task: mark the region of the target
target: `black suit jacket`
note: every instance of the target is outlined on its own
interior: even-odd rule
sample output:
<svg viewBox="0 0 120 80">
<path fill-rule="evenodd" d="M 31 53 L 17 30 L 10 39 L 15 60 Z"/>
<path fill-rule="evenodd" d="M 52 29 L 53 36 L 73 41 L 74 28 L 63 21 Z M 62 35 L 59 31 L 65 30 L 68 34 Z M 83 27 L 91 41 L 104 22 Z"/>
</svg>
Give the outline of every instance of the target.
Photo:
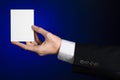
<svg viewBox="0 0 120 80">
<path fill-rule="evenodd" d="M 78 72 L 84 73 L 91 74 L 104 77 L 113 79 L 116 80 L 114 79 L 118 79 L 120 80 L 119 74 L 120 70 L 120 46 L 101 46 L 80 44 L 76 43 L 75 49 L 74 64 L 73 71 Z"/>
</svg>

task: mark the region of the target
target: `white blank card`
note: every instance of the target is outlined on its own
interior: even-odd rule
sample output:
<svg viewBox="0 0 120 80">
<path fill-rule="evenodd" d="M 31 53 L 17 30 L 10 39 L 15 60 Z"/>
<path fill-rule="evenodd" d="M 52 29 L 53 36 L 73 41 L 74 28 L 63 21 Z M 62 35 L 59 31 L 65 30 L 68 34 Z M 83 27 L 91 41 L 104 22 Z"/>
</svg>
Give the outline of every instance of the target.
<svg viewBox="0 0 120 80">
<path fill-rule="evenodd" d="M 32 9 L 12 9 L 10 10 L 11 16 L 11 41 L 20 41 L 24 42 L 25 41 L 34 41 L 34 33 L 32 29 L 31 28 L 31 27 L 34 23 L 34 10 Z"/>
</svg>

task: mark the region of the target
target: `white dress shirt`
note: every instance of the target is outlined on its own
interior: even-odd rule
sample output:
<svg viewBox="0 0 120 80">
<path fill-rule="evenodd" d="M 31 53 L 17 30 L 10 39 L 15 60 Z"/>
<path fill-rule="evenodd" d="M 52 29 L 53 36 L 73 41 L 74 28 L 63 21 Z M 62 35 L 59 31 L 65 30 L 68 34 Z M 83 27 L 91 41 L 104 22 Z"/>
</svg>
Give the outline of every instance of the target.
<svg viewBox="0 0 120 80">
<path fill-rule="evenodd" d="M 74 60 L 74 56 L 75 46 L 75 42 L 70 41 L 66 40 L 63 40 L 63 38 L 61 44 L 58 54 L 58 59 L 62 60 L 63 61 L 68 62 L 72 64 Z"/>
</svg>

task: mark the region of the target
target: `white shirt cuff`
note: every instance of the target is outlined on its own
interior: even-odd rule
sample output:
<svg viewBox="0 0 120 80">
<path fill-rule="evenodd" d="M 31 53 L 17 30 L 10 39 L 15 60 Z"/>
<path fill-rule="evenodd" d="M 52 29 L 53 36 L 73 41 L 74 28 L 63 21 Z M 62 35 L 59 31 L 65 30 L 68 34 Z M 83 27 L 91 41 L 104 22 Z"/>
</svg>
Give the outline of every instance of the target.
<svg viewBox="0 0 120 80">
<path fill-rule="evenodd" d="M 75 42 L 64 40 L 62 40 L 60 48 L 58 54 L 58 59 L 62 60 L 63 61 L 68 62 L 72 64 L 74 60 L 74 56 L 75 46 Z"/>
</svg>

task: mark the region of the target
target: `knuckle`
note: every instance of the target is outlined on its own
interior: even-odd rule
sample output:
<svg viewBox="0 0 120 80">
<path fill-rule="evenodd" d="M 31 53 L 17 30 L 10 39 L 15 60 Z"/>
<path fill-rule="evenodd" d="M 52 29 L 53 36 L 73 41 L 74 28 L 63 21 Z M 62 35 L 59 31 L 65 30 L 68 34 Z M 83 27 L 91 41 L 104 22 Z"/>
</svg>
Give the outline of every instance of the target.
<svg viewBox="0 0 120 80">
<path fill-rule="evenodd" d="M 34 47 L 33 50 L 34 51 L 38 53 L 39 51 L 38 47 Z"/>
<path fill-rule="evenodd" d="M 39 28 L 37 28 L 38 31 L 42 31 L 41 30 L 40 26 Z"/>
<path fill-rule="evenodd" d="M 46 37 L 50 38 L 48 37 L 52 36 L 52 33 L 49 32 L 46 34 Z"/>
<path fill-rule="evenodd" d="M 41 54 L 37 54 L 40 56 L 44 56 L 44 54 L 40 53 Z"/>
<path fill-rule="evenodd" d="M 26 50 L 28 50 L 28 48 L 26 47 L 23 48 Z"/>
</svg>

